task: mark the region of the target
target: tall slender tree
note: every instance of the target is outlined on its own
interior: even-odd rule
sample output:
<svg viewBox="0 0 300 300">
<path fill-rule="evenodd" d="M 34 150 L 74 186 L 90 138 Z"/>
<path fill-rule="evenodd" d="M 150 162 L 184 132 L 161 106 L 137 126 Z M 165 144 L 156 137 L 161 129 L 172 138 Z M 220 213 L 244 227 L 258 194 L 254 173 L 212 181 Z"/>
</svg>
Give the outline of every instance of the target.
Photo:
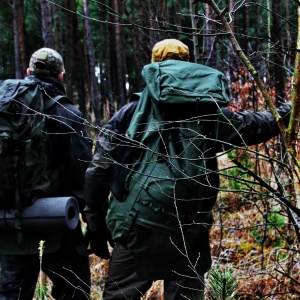
<svg viewBox="0 0 300 300">
<path fill-rule="evenodd" d="M 274 79 L 274 84 L 276 92 L 276 102 L 278 103 L 282 102 L 285 98 L 285 85 L 286 75 L 284 67 L 284 50 L 282 36 L 282 0 L 272 1 L 272 14 L 273 22 L 271 38 L 273 43 L 274 54 L 273 59 L 273 69 L 272 76 Z"/>
<path fill-rule="evenodd" d="M 21 75 L 21 77 L 24 77 L 28 64 L 28 60 L 26 42 L 26 33 L 24 15 L 24 4 L 23 0 L 17 0 L 18 12 L 18 24 L 19 44 L 20 51 L 21 65 L 20 69 Z"/>
<path fill-rule="evenodd" d="M 19 9 L 17 0 L 13 0 L 12 10 L 13 18 L 13 24 L 14 40 L 14 44 L 15 64 L 15 78 L 16 78 L 20 79 L 22 77 L 21 73 L 20 62 L 20 55 L 19 40 L 18 21 L 18 9 Z"/>
<path fill-rule="evenodd" d="M 85 18 L 84 19 L 85 30 L 86 44 L 88 56 L 89 73 L 90 85 L 90 98 L 91 96 L 90 105 L 90 113 L 93 114 L 97 124 L 101 124 L 100 115 L 100 110 L 99 112 L 100 104 L 100 95 L 98 87 L 97 80 L 95 74 L 95 66 L 96 68 L 95 58 L 94 47 L 92 37 L 92 33 L 90 21 L 90 17 L 89 0 L 82 0 L 84 13 Z"/>
<path fill-rule="evenodd" d="M 52 7 L 50 2 L 46 0 L 40 0 L 41 10 L 42 30 L 42 32 L 44 44 L 45 47 L 54 48 L 54 40 L 52 30 L 52 22 L 51 7 Z"/>
<path fill-rule="evenodd" d="M 113 35 L 114 43 L 114 51 L 111 51 L 112 54 L 111 59 L 115 59 L 114 67 L 116 67 L 115 78 L 115 99 L 116 97 L 118 107 L 122 107 L 127 102 L 126 95 L 126 84 L 125 80 L 126 76 L 125 54 L 124 50 L 125 48 L 124 37 L 124 33 L 122 25 L 123 21 L 120 17 L 123 13 L 123 1 L 113 0 L 113 9 L 115 13 L 113 18 L 114 26 L 114 37 Z"/>
</svg>

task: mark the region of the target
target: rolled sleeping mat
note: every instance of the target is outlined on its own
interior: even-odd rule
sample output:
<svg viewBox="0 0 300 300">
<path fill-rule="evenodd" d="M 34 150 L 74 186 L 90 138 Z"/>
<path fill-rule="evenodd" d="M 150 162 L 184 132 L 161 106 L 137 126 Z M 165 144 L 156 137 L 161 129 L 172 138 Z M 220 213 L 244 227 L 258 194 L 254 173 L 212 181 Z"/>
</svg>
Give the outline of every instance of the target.
<svg viewBox="0 0 300 300">
<path fill-rule="evenodd" d="M 27 229 L 52 230 L 57 229 L 64 230 L 70 229 L 72 230 L 76 228 L 79 222 L 79 206 L 77 200 L 73 197 L 51 197 L 47 198 L 39 198 L 30 206 L 26 207 L 21 213 L 21 228 L 25 230 Z M 16 210 L 0 210 L 0 230 L 14 229 L 16 225 L 16 219 L 15 214 Z"/>
</svg>

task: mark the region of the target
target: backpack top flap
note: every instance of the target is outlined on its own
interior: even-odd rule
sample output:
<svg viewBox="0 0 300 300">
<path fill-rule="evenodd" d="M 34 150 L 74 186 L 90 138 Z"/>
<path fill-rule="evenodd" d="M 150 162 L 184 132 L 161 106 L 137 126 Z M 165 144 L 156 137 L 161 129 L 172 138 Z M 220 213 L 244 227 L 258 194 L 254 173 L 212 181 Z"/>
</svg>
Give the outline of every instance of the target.
<svg viewBox="0 0 300 300">
<path fill-rule="evenodd" d="M 142 72 L 143 77 L 153 101 L 157 101 L 161 103 L 180 103 L 195 102 L 208 103 L 210 102 L 215 103 L 219 106 L 227 106 L 230 100 L 227 82 L 224 74 L 212 68 L 199 64 L 184 61 L 174 60 L 167 60 L 162 62 L 149 64 L 145 66 Z"/>
<path fill-rule="evenodd" d="M 45 179 L 46 151 L 46 137 L 44 129 L 45 121 L 43 101 L 43 94 L 37 82 L 30 80 L 9 79 L 4 81 L 0 87 L 0 204 L 2 208 L 14 208 L 21 205 L 16 205 L 16 199 L 20 198 L 23 206 L 30 204 L 34 200 L 38 190 L 45 188 L 47 180 Z"/>
</svg>

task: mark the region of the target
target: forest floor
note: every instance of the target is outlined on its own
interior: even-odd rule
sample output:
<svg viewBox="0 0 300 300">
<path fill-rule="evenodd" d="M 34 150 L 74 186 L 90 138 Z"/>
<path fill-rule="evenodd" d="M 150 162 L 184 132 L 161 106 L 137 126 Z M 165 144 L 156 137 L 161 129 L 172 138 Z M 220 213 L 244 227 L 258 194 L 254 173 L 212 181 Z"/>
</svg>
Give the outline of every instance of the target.
<svg viewBox="0 0 300 300">
<path fill-rule="evenodd" d="M 275 230 L 268 232 L 267 237 L 264 241 L 257 241 L 253 235 L 253 224 L 260 224 L 261 218 L 256 209 L 241 206 L 239 210 L 223 212 L 222 216 L 215 214 L 215 223 L 211 230 L 211 247 L 213 258 L 213 268 L 218 268 L 219 272 L 229 273 L 234 277 L 237 284 L 236 293 L 227 299 L 249 300 L 285 300 L 300 299 L 300 251 L 298 243 L 292 241 L 288 248 L 295 251 L 287 251 L 287 245 L 283 242 L 276 241 L 277 234 Z M 94 255 L 90 255 L 91 275 L 92 282 L 91 291 L 91 299 L 101 300 L 108 268 L 109 261 L 101 259 Z M 163 293 L 163 281 L 156 281 L 148 292 L 141 300 L 164 300 Z M 210 284 L 206 277 L 206 291 L 205 300 L 215 299 L 209 297 Z M 51 291 L 51 284 L 48 279 L 48 286 L 47 290 Z M 52 299 L 48 292 L 46 297 L 42 299 Z M 41 298 L 34 298 L 41 300 Z"/>
<path fill-rule="evenodd" d="M 205 300 L 229 300 L 233 299 L 242 300 L 300 300 L 300 248 L 295 230 L 287 217 L 286 208 L 271 198 L 261 200 L 261 195 L 246 193 L 228 193 L 226 188 L 220 194 L 213 211 L 214 221 L 210 234 L 211 242 L 211 251 L 213 260 L 212 269 L 218 270 L 222 283 L 232 280 L 236 283 L 235 293 L 228 296 L 228 298 L 223 297 L 215 298 L 211 297 L 211 283 L 208 276 L 206 282 Z M 91 288 L 92 294 L 91 299 L 101 300 L 108 268 L 108 260 L 102 260 L 94 255 L 90 255 L 91 274 L 92 284 Z M 158 280 L 141 300 L 163 300 L 163 282 Z M 47 292 L 47 297 L 42 299 L 52 299 Z M 48 280 L 50 290 L 50 284 Z"/>
</svg>

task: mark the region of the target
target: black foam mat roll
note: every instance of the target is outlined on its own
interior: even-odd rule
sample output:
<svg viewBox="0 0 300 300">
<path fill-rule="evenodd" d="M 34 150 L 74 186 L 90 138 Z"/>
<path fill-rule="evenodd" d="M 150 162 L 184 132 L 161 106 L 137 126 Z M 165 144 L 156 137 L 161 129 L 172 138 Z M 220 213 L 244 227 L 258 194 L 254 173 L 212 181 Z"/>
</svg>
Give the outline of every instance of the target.
<svg viewBox="0 0 300 300">
<path fill-rule="evenodd" d="M 41 198 L 36 200 L 32 205 L 25 208 L 21 213 L 21 228 L 25 230 L 39 228 L 37 229 L 44 230 L 48 229 L 50 230 L 61 229 L 59 230 L 68 229 L 75 229 L 79 222 L 79 208 L 77 200 L 73 197 L 50 197 L 48 198 Z M 0 231 L 15 228 L 16 222 L 15 210 L 0 210 Z"/>
</svg>

